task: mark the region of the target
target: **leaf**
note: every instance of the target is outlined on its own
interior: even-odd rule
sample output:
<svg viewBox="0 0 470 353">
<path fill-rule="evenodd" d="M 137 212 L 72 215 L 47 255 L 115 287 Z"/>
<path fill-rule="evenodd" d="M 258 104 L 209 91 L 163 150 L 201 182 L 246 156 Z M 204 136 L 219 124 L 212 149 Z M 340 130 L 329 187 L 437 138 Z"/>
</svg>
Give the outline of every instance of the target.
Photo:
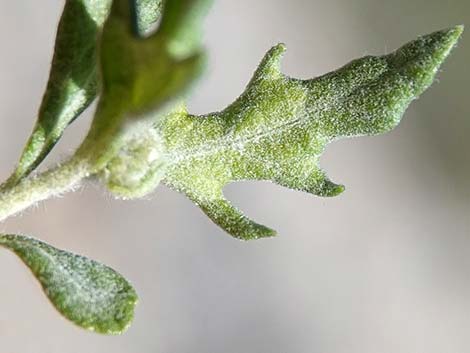
<svg viewBox="0 0 470 353">
<path fill-rule="evenodd" d="M 386 56 L 368 56 L 354 61 L 338 70 L 312 80 L 302 80 L 288 77 L 280 72 L 280 60 L 286 48 L 281 44 L 274 47 L 267 53 L 243 94 L 223 111 L 200 116 L 191 115 L 182 109 L 170 115 L 157 126 L 156 130 L 164 141 L 163 159 L 167 162 L 164 183 L 185 194 L 203 210 L 211 219 L 234 237 L 245 240 L 274 236 L 274 231 L 247 218 L 224 197 L 223 188 L 227 183 L 243 180 L 268 180 L 292 189 L 304 191 L 320 196 L 336 196 L 344 190 L 343 186 L 330 181 L 319 165 L 319 159 L 327 144 L 341 138 L 386 133 L 397 125 L 410 102 L 418 97 L 432 82 L 439 67 L 455 44 L 463 30 L 462 25 L 421 37 Z"/>
<path fill-rule="evenodd" d="M 88 258 L 57 249 L 40 241 L 28 237 L 17 235 L 0 235 L 0 245 L 14 252 L 30 269 L 41 284 L 46 294 L 57 310 L 69 320 L 86 329 L 106 334 L 118 334 L 127 329 L 133 318 L 134 308 L 138 299 L 135 291 L 129 283 L 120 275 L 110 268 Z"/>
<path fill-rule="evenodd" d="M 188 20 L 193 13 L 203 14 L 208 2 L 204 0 L 174 0 L 165 2 L 160 25 L 156 32 L 140 39 L 133 31 L 133 14 L 129 6 L 129 0 L 114 0 L 110 15 L 104 27 L 101 44 L 100 58 L 103 86 L 103 100 L 113 100 L 113 105 L 119 105 L 122 111 L 129 115 L 139 115 L 147 111 L 155 110 L 163 104 L 180 96 L 201 72 L 204 62 L 204 53 L 200 46 L 199 34 L 193 37 L 193 33 L 200 33 L 201 21 Z"/>
<path fill-rule="evenodd" d="M 120 149 L 137 130 L 144 131 L 149 128 L 149 124 L 160 116 L 185 94 L 201 73 L 205 63 L 205 53 L 200 44 L 201 21 L 210 1 L 204 0 L 174 0 L 165 2 L 160 25 L 156 31 L 142 38 L 135 35 L 133 23 L 134 15 L 128 0 L 114 0 L 110 14 L 103 29 L 100 53 L 100 60 L 102 83 L 102 94 L 90 132 L 78 153 L 86 153 L 96 171 L 101 170 L 111 158 L 116 157 Z"/>
<path fill-rule="evenodd" d="M 23 152 L 15 172 L 9 179 L 9 184 L 15 184 L 20 180 L 31 173 L 43 160 L 61 137 L 67 126 L 89 106 L 96 96 L 97 92 L 97 55 L 96 51 L 98 35 L 108 15 L 111 0 L 67 0 L 59 24 L 49 79 L 44 97 L 41 104 L 36 124 Z M 161 0 L 137 0 L 137 7 L 139 18 L 138 26 L 140 31 L 145 32 L 156 22 L 160 14 Z"/>
</svg>

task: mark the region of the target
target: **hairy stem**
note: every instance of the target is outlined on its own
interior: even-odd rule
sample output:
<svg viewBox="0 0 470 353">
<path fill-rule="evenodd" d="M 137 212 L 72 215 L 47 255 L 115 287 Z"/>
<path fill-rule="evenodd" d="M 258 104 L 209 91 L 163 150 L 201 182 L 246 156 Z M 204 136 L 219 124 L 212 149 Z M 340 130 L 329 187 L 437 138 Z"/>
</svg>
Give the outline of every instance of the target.
<svg viewBox="0 0 470 353">
<path fill-rule="evenodd" d="M 36 176 L 29 177 L 12 186 L 7 183 L 0 186 L 0 222 L 38 202 L 61 194 L 71 190 L 75 187 L 85 178 L 90 175 L 90 166 L 88 160 L 82 157 L 75 156 L 65 162 L 54 167 Z"/>
</svg>

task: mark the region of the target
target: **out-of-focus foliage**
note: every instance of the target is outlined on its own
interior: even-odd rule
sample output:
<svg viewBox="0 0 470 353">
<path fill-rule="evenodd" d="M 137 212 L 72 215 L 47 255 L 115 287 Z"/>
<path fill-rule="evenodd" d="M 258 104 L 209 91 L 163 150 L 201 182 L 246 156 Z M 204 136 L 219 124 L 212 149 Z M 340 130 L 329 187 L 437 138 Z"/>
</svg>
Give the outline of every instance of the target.
<svg viewBox="0 0 470 353">
<path fill-rule="evenodd" d="M 61 137 L 66 127 L 82 113 L 96 97 L 98 87 L 97 52 L 98 36 L 108 15 L 112 0 L 67 0 L 58 27 L 52 64 L 46 90 L 40 107 L 36 124 L 23 152 L 15 172 L 10 179 L 10 183 L 14 184 L 33 171 L 43 160 Z M 162 0 L 137 0 L 136 4 L 138 19 L 138 29 L 142 34 L 146 33 L 159 18 L 162 4 Z"/>
</svg>

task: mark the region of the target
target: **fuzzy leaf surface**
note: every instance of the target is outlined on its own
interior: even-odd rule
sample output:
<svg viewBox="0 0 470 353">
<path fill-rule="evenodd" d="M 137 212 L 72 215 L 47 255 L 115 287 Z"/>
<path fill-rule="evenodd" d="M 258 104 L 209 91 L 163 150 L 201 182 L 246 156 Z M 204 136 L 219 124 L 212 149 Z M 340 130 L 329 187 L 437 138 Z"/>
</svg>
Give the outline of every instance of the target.
<svg viewBox="0 0 470 353">
<path fill-rule="evenodd" d="M 135 290 L 122 276 L 110 268 L 93 260 L 58 249 L 35 239 L 19 235 L 0 235 L 0 245 L 14 252 L 27 265 L 43 287 L 44 291 L 52 303 L 61 314 L 79 326 L 99 333 L 116 334 L 123 332 L 129 325 L 133 318 L 134 308 L 138 299 Z"/>
<path fill-rule="evenodd" d="M 285 48 L 282 44 L 273 47 L 266 55 L 242 95 L 223 111 L 200 116 L 191 115 L 183 108 L 176 110 L 156 127 L 159 138 L 155 138 L 155 144 L 164 143 L 163 157 L 167 163 L 164 183 L 185 194 L 215 222 L 234 237 L 245 240 L 274 236 L 274 231 L 247 218 L 224 197 L 223 188 L 227 183 L 245 180 L 268 180 L 288 188 L 307 192 L 320 196 L 336 196 L 344 190 L 343 186 L 331 182 L 319 165 L 319 159 L 327 144 L 341 138 L 381 134 L 392 130 L 399 122 L 408 105 L 430 86 L 440 66 L 462 33 L 463 27 L 459 26 L 451 29 L 439 31 L 419 38 L 405 45 L 391 54 L 383 56 L 369 56 L 353 61 L 338 70 L 312 80 L 302 80 L 288 77 L 280 71 L 280 60 Z"/>
</svg>

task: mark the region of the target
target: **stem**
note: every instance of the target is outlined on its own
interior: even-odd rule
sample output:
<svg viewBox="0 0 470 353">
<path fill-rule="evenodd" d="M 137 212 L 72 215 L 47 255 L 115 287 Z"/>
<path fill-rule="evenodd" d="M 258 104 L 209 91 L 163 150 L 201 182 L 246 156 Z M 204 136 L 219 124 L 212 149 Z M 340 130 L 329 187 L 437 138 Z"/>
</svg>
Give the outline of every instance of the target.
<svg viewBox="0 0 470 353">
<path fill-rule="evenodd" d="M 13 215 L 41 201 L 70 191 L 75 187 L 85 178 L 100 171 L 116 153 L 123 142 L 125 132 L 121 127 L 122 117 L 119 104 L 107 104 L 101 101 L 91 128 L 87 136 L 73 156 L 65 162 L 35 176 L 28 177 L 18 182 L 14 179 L 10 178 L 0 186 L 0 222 Z"/>
<path fill-rule="evenodd" d="M 6 183 L 0 186 L 0 222 L 8 217 L 17 213 L 38 202 L 46 199 L 69 191 L 79 184 L 81 180 L 90 175 L 90 166 L 87 159 L 74 155 L 71 159 L 48 170 L 36 176 L 29 177 L 24 179 L 15 185 L 11 186 Z"/>
</svg>

